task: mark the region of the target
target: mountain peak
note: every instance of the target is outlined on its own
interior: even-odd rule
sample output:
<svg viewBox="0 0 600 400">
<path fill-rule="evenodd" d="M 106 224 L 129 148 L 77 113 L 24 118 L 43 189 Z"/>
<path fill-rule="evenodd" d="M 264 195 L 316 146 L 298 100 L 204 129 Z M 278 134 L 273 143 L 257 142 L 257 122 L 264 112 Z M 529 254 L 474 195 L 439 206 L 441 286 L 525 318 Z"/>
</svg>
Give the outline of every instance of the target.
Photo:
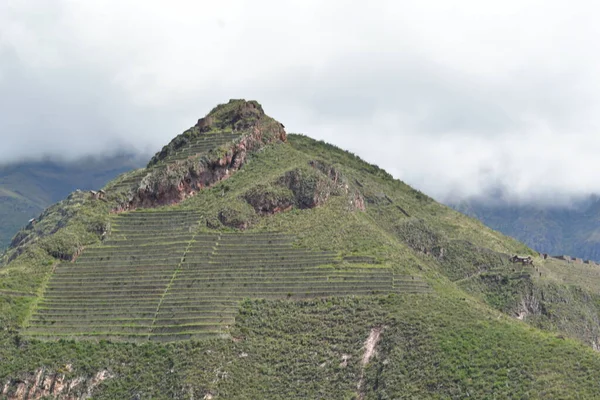
<svg viewBox="0 0 600 400">
<path fill-rule="evenodd" d="M 217 135 L 222 135 L 221 138 L 228 137 L 241 137 L 251 135 L 257 135 L 261 138 L 268 137 L 277 137 L 284 141 L 286 136 L 283 125 L 265 114 L 261 105 L 256 101 L 247 101 L 243 99 L 233 99 L 226 103 L 217 105 L 204 117 L 199 119 L 196 125 L 177 136 L 150 160 L 148 167 L 151 167 L 170 158 L 175 154 L 185 148 L 191 146 L 195 143 L 210 139 L 220 140 Z"/>
<path fill-rule="evenodd" d="M 247 101 L 243 99 L 232 99 L 226 103 L 220 104 L 211 110 L 205 117 L 198 120 L 198 124 L 206 123 L 207 120 L 211 120 L 212 124 L 219 129 L 226 129 L 230 127 L 233 129 L 239 130 L 243 128 L 235 123 L 246 120 L 257 120 L 263 117 L 265 113 L 259 102 L 255 100 L 251 100 Z"/>
<path fill-rule="evenodd" d="M 243 99 L 231 99 L 228 103 L 220 104 L 211 110 L 205 117 L 198 120 L 197 126 L 200 132 L 219 131 L 243 131 L 254 125 L 257 121 L 265 116 L 262 106 L 256 100 L 247 101 Z"/>
</svg>

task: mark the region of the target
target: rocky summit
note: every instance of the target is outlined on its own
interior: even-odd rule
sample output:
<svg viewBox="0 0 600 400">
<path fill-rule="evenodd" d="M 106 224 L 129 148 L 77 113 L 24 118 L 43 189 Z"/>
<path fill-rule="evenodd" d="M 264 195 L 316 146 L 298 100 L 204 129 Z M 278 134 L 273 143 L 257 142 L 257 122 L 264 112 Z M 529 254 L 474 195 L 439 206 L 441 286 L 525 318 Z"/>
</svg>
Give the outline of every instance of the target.
<svg viewBox="0 0 600 400">
<path fill-rule="evenodd" d="M 521 243 L 439 203 L 351 153 L 301 134 L 290 134 L 255 101 L 235 100 L 219 105 L 156 153 L 144 168 L 125 173 L 102 188 L 75 192 L 47 209 L 13 238 L 0 267 L 0 399 L 287 399 L 598 398 L 600 375 L 600 295 L 600 268 L 595 264 L 541 256 Z"/>
</svg>

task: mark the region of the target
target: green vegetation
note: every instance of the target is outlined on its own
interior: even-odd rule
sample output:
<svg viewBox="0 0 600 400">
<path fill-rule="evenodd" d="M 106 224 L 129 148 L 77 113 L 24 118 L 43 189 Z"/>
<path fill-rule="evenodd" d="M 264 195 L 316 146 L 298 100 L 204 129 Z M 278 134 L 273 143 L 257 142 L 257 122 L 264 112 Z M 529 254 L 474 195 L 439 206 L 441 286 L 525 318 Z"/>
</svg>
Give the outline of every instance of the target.
<svg viewBox="0 0 600 400">
<path fill-rule="evenodd" d="M 55 337 L 106 338 L 137 341 L 151 340 L 166 341 L 228 335 L 230 326 L 234 323 L 239 300 L 245 298 L 285 298 L 290 299 L 400 292 L 405 293 L 428 292 L 428 286 L 420 279 L 408 276 L 394 276 L 390 267 L 381 265 L 362 268 L 360 264 L 344 264 L 334 252 L 315 252 L 291 246 L 294 238 L 278 233 L 219 233 L 198 231 L 200 215 L 195 212 L 172 209 L 167 212 L 137 212 L 120 215 L 113 220 L 111 238 L 102 245 L 87 248 L 75 263 L 63 263 L 56 268 L 34 313 L 29 320 L 25 333 L 30 336 Z"/>
<path fill-rule="evenodd" d="M 0 390 L 32 389 L 38 374 L 52 380 L 83 382 L 71 394 L 82 394 L 89 388 L 97 399 L 145 398 L 281 399 L 514 398 L 595 398 L 600 380 L 600 358 L 592 348 L 598 346 L 599 276 L 593 265 L 544 260 L 522 244 L 436 202 L 352 154 L 301 135 L 288 135 L 287 142 L 269 141 L 247 150 L 243 163 L 222 174 L 236 162 L 230 148 L 250 139 L 263 125 L 280 126 L 264 115 L 258 103 L 235 101 L 220 106 L 158 154 L 148 168 L 125 174 L 108 185 L 103 199 L 79 192 L 45 211 L 37 224 L 23 230 L 7 253 L 0 274 L 0 364 Z M 181 160 L 177 155 L 193 147 L 199 136 L 242 135 Z M 201 189 L 186 187 L 189 175 L 200 163 L 206 176 Z M 143 210 L 145 202 L 131 203 L 131 197 L 146 192 L 159 207 Z M 534 265 L 513 264 L 509 259 L 512 254 L 534 255 Z M 163 188 L 185 187 L 185 194 L 178 197 Z M 91 382 L 101 371 L 105 379 L 94 388 Z"/>
<path fill-rule="evenodd" d="M 171 399 L 203 398 L 207 393 L 217 398 L 253 399 L 257 398 L 280 399 L 298 398 L 351 399 L 359 397 L 357 387 L 362 371 L 363 345 L 372 327 L 384 327 L 377 352 L 364 369 L 364 378 L 361 389 L 366 399 L 389 398 L 517 398 L 537 399 L 582 397 L 595 398 L 600 361 L 596 353 L 576 343 L 528 327 L 524 324 L 483 310 L 477 304 L 444 295 L 392 295 L 383 297 L 359 298 L 334 298 L 307 301 L 247 300 L 242 303 L 231 334 L 236 340 L 215 339 L 182 342 L 165 345 L 150 343 L 138 345 L 128 343 L 73 341 L 44 342 L 36 341 L 16 343 L 5 337 L 0 353 L 5 361 L 0 365 L 0 376 L 21 376 L 23 371 L 34 371 L 42 364 L 50 370 L 62 370 L 70 363 L 74 371 L 66 373 L 68 377 L 92 375 L 108 366 L 115 377 L 104 381 L 93 398 L 113 399 L 138 395 L 142 398 Z"/>
</svg>

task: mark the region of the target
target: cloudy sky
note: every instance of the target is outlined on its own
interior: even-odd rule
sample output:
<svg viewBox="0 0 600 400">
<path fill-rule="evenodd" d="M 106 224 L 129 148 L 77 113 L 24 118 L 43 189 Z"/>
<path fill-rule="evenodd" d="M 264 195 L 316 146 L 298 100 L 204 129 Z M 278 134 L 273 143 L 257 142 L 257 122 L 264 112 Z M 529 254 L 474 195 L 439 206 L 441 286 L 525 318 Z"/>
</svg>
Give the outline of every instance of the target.
<svg viewBox="0 0 600 400">
<path fill-rule="evenodd" d="M 600 30 L 597 20 L 600 7 L 589 1 L 431 1 L 272 0 L 168 1 L 1 0 L 0 9 L 0 163 L 41 156 L 75 157 L 87 154 L 103 154 L 125 149 L 153 152 L 209 111 L 213 106 L 233 98 L 257 99 L 268 114 L 284 123 L 288 132 L 301 132 L 346 148 L 438 199 L 489 194 L 500 187 L 510 199 L 557 202 L 600 190 L 600 53 L 596 51 Z"/>
</svg>

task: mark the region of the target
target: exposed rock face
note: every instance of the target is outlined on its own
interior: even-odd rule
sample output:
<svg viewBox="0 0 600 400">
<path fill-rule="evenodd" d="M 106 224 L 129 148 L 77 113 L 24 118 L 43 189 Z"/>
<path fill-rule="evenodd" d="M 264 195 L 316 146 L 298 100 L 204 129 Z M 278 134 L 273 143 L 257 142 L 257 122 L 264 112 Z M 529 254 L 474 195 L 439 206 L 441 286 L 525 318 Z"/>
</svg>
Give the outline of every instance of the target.
<svg viewBox="0 0 600 400">
<path fill-rule="evenodd" d="M 221 223 L 226 226 L 242 230 L 247 229 L 251 223 L 251 219 L 245 214 L 239 210 L 228 208 L 219 211 L 218 218 Z"/>
<path fill-rule="evenodd" d="M 366 210 L 365 203 L 364 199 L 362 195 L 359 191 L 354 191 L 352 197 L 350 201 L 350 208 L 353 209 L 357 210 L 364 211 Z"/>
<path fill-rule="evenodd" d="M 302 169 L 295 169 L 286 173 L 277 183 L 288 188 L 293 192 L 297 206 L 302 209 L 317 207 L 325 203 L 329 197 L 336 188 L 335 183 L 321 173 L 311 171 Z"/>
<path fill-rule="evenodd" d="M 250 154 L 259 150 L 270 143 L 286 141 L 286 133 L 282 124 L 265 115 L 259 103 L 240 100 L 232 100 L 227 104 L 218 106 L 205 117 L 199 120 L 195 127 L 176 138 L 150 161 L 150 166 L 169 156 L 170 153 L 186 145 L 191 139 L 207 132 L 234 131 L 243 135 L 229 145 L 215 150 L 198 159 L 188 159 L 167 164 L 164 168 L 152 170 L 142 181 L 138 189 L 127 201 L 116 208 L 115 212 L 128 211 L 139 208 L 148 208 L 178 203 L 202 190 L 228 178 L 243 166 Z M 301 209 L 317 207 L 323 205 L 331 195 L 347 195 L 350 210 L 365 210 L 365 201 L 360 191 L 352 188 L 338 169 L 319 160 L 312 160 L 308 166 L 289 171 L 273 183 L 271 187 L 257 187 L 243 195 L 246 202 L 252 206 L 259 215 L 267 215 L 289 210 L 294 206 Z M 247 221 L 236 217 L 236 213 L 230 210 L 223 210 L 217 217 L 223 225 L 241 229 L 246 229 Z"/>
<path fill-rule="evenodd" d="M 265 115 L 259 103 L 236 100 L 224 105 L 218 106 L 195 126 L 195 132 L 217 131 L 227 129 L 241 133 L 241 137 L 226 147 L 222 147 L 199 159 L 190 159 L 169 164 L 165 168 L 152 171 L 143 179 L 139 188 L 126 204 L 122 204 L 116 211 L 121 211 L 175 204 L 195 194 L 200 190 L 227 178 L 244 165 L 249 154 L 257 151 L 270 143 L 286 141 L 286 133 L 280 123 Z M 174 140 L 169 146 L 154 157 L 150 164 L 157 163 L 171 152 L 187 143 L 186 132 Z"/>
<path fill-rule="evenodd" d="M 290 189 L 294 194 L 296 199 L 296 203 L 299 208 L 311 208 L 323 205 L 331 195 L 346 195 L 349 199 L 349 205 L 352 210 L 358 210 L 365 211 L 365 205 L 363 196 L 359 191 L 351 187 L 341 172 L 333 166 L 328 165 L 318 160 L 313 160 L 308 163 L 315 171 L 311 173 L 298 169 L 290 171 L 280 178 L 279 183 Z"/>
<path fill-rule="evenodd" d="M 176 137 L 149 161 L 148 167 L 153 166 L 188 144 L 195 139 L 207 133 L 232 132 L 244 133 L 252 131 L 256 127 L 264 131 L 278 128 L 284 135 L 283 139 L 285 142 L 285 132 L 282 124 L 265 115 L 261 105 L 257 101 L 231 100 L 228 103 L 219 105 L 212 110 L 206 117 L 199 119 L 196 125 Z M 271 125 L 268 130 L 267 125 Z"/>
<path fill-rule="evenodd" d="M 542 310 L 539 300 L 534 293 L 525 293 L 521 298 L 521 302 L 518 308 L 517 313 L 517 319 L 523 320 L 527 318 L 527 316 L 532 315 L 537 315 L 541 314 Z"/>
<path fill-rule="evenodd" d="M 306 209 L 321 206 L 333 195 L 343 195 L 348 196 L 349 208 L 353 210 L 365 210 L 364 200 L 360 192 L 350 187 L 339 170 L 320 161 L 310 161 L 308 167 L 297 168 L 287 172 L 270 185 L 258 185 L 247 192 L 243 197 L 255 210 L 259 215 L 269 215 L 288 210 L 295 206 L 301 209 Z"/>
<path fill-rule="evenodd" d="M 87 399 L 91 397 L 94 389 L 104 381 L 113 377 L 109 371 L 105 370 L 100 371 L 90 378 L 78 377 L 67 379 L 65 373 L 58 373 L 47 370 L 44 368 L 39 368 L 35 373 L 27 375 L 19 379 L 11 379 L 4 384 L 0 392 L 1 398 L 11 400 L 35 400 L 49 398 L 60 400 L 74 400 Z M 70 371 L 70 366 L 67 366 L 66 370 Z"/>
<path fill-rule="evenodd" d="M 259 215 L 268 215 L 273 214 L 291 209 L 295 202 L 294 195 L 288 188 L 274 186 L 258 185 L 250 190 L 244 195 L 244 199 L 252 206 Z"/>
<path fill-rule="evenodd" d="M 342 175 L 336 168 L 325 163 L 319 160 L 312 160 L 308 162 L 310 166 L 321 172 L 325 175 L 332 181 L 334 185 L 338 185 L 346 187 L 349 185 L 345 182 L 342 182 Z"/>
</svg>

